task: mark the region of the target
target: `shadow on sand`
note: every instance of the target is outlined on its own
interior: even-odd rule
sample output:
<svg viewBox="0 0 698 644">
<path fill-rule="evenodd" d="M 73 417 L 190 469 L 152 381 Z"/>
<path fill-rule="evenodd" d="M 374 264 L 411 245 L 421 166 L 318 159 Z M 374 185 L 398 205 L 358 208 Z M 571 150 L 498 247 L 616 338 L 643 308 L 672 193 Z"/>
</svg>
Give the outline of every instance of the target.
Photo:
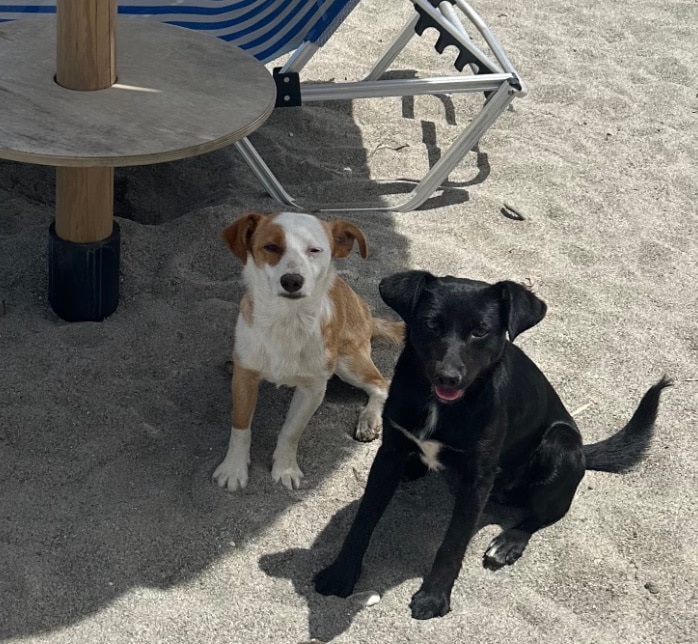
<svg viewBox="0 0 698 644">
<path fill-rule="evenodd" d="M 0 163 L 0 229 L 0 297 L 3 301 L 0 388 L 0 638 L 19 638 L 63 628 L 96 612 L 137 586 L 167 588 L 193 578 L 226 552 L 231 542 L 241 544 L 268 528 L 290 504 L 302 502 L 306 491 L 287 493 L 271 483 L 268 466 L 278 430 L 290 402 L 290 392 L 263 386 L 255 420 L 250 486 L 242 495 L 223 494 L 210 480 L 227 447 L 229 415 L 229 378 L 223 366 L 230 353 L 233 322 L 243 290 L 239 268 L 218 240 L 221 227 L 244 212 L 278 210 L 232 148 L 188 160 L 159 165 L 117 169 L 115 211 L 122 219 L 122 295 L 118 312 L 102 323 L 64 324 L 46 305 L 46 229 L 52 216 L 54 180 L 53 169 L 8 162 Z M 372 190 L 365 150 L 349 104 L 334 103 L 276 113 L 252 139 L 288 189 L 318 203 L 329 195 L 352 198 L 356 190 L 341 170 L 350 165 L 361 189 Z M 354 256 L 338 266 L 341 274 L 378 314 L 389 315 L 378 296 L 377 281 L 383 276 L 408 267 L 408 241 L 396 232 L 390 214 L 351 215 L 367 234 L 370 247 L 383 249 L 365 261 Z M 321 410 L 346 440 L 332 442 L 318 459 L 309 440 L 302 445 L 300 458 L 313 463 L 305 473 L 311 490 L 338 469 L 349 451 L 363 447 L 349 438 L 364 394 L 333 383 Z M 322 533 L 315 551 L 283 553 L 262 562 L 265 571 L 291 577 L 311 605 L 311 630 L 324 640 L 328 631 L 340 632 L 322 617 L 325 601 L 307 590 L 316 555 L 327 561 L 354 508 L 345 508 Z M 409 540 L 383 529 L 362 583 L 380 584 L 382 590 L 424 572 L 432 546 L 430 540 Z M 402 523 L 416 493 L 405 491 L 383 526 Z M 426 516 L 414 512 L 409 529 L 423 535 L 438 535 Z M 397 352 L 379 347 L 375 354 L 377 366 L 388 376 Z M 423 123 L 424 142 L 433 163 L 439 156 L 433 125 Z M 450 186 L 430 206 L 467 200 L 467 192 Z M 486 153 L 476 152 L 477 177 L 465 186 L 485 180 L 489 171 Z M 397 183 L 395 189 L 407 191 L 412 187 Z"/>
<path fill-rule="evenodd" d="M 430 474 L 416 481 L 402 483 L 377 527 L 364 560 L 361 576 L 355 588 L 355 594 L 373 591 L 381 596 L 406 581 L 414 579 L 419 580 L 428 572 L 446 529 L 452 512 L 453 497 L 446 478 L 435 474 Z M 296 592 L 306 600 L 308 607 L 308 625 L 311 639 L 329 643 L 348 629 L 358 612 L 366 609 L 358 599 L 349 598 L 325 597 L 314 591 L 313 576 L 334 560 L 355 516 L 359 503 L 359 499 L 342 508 L 323 529 L 310 549 L 291 549 L 260 558 L 259 566 L 267 575 L 291 580 Z M 518 515 L 518 510 L 491 503 L 487 506 L 477 530 L 492 524 L 503 526 L 515 525 Z M 405 618 L 410 617 L 409 606 L 400 608 Z M 470 556 L 466 565 L 473 565 Z"/>
</svg>

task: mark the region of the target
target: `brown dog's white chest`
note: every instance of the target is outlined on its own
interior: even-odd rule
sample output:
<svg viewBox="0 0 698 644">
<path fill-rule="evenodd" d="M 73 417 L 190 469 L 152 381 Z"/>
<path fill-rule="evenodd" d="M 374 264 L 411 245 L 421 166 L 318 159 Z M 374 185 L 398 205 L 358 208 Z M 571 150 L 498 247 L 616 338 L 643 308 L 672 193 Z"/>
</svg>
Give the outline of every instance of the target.
<svg viewBox="0 0 698 644">
<path fill-rule="evenodd" d="M 328 353 L 322 330 L 322 323 L 318 315 L 298 315 L 300 307 L 295 306 L 289 311 L 275 311 L 270 315 L 266 315 L 263 307 L 256 307 L 252 321 L 248 322 L 242 314 L 238 317 L 235 333 L 235 355 L 240 364 L 249 369 L 256 371 L 266 380 L 278 385 L 295 386 L 314 380 L 327 380 L 331 375 L 328 365 Z M 331 307 L 329 301 L 326 306 Z"/>
</svg>

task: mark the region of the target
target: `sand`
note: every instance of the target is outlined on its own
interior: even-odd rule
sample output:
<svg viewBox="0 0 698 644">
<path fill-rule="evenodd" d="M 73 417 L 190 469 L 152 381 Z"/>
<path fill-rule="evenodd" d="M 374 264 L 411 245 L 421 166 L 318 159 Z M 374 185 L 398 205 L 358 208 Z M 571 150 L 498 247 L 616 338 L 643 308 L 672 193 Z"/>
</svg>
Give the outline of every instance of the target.
<svg viewBox="0 0 698 644">
<path fill-rule="evenodd" d="M 292 493 L 270 481 L 271 454 L 291 393 L 264 385 L 254 425 L 250 482 L 244 493 L 227 494 L 211 483 L 211 474 L 224 455 L 228 434 L 230 380 L 225 368 L 242 289 L 239 264 L 220 242 L 219 231 L 243 212 L 277 210 L 232 148 L 178 163 L 117 171 L 117 212 L 122 230 L 122 295 L 118 311 L 102 323 L 65 324 L 47 306 L 46 245 L 54 195 L 51 170 L 12 163 L 0 163 L 0 633 L 5 641 L 59 644 L 150 642 L 257 643 L 472 642 L 680 643 L 696 639 L 698 559 L 696 420 L 698 413 L 697 267 L 698 5 L 690 0 L 563 3 L 546 0 L 524 3 L 476 0 L 475 4 L 498 36 L 531 89 L 529 97 L 515 102 L 451 176 L 450 187 L 414 214 L 359 213 L 347 215 L 367 233 L 371 253 L 338 262 L 339 273 L 382 315 L 391 315 L 378 296 L 377 280 L 393 271 L 415 268 L 488 280 L 535 279 L 550 309 L 545 321 L 516 340 L 541 366 L 579 422 L 588 442 L 622 427 L 647 387 L 666 372 L 677 382 L 664 398 L 649 459 L 627 476 L 588 472 L 566 519 L 538 534 L 516 566 L 493 574 L 481 567 L 482 552 L 497 530 L 490 515 L 466 553 L 448 617 L 421 623 L 410 618 L 408 605 L 438 546 L 452 504 L 447 485 L 436 474 L 401 488 L 374 536 L 357 591 L 378 591 L 382 601 L 371 607 L 313 593 L 311 576 L 333 558 L 351 520 L 378 444 L 359 444 L 350 438 L 364 395 L 334 380 L 302 439 L 299 462 L 307 475 L 302 489 Z M 381 185 L 378 179 L 417 179 L 459 130 L 480 98 L 419 98 L 326 104 L 276 113 L 252 138 L 276 173 L 303 202 L 366 200 L 406 184 Z M 389 16 L 379 0 L 364 0 L 307 72 L 306 79 L 359 78 L 370 54 L 376 56 L 410 9 L 406 3 Z M 398 63 L 401 70 L 450 70 L 422 39 Z M 377 345 L 375 362 L 389 376 L 396 350 Z M 525 214 L 521 222 L 500 212 L 506 201 Z"/>
</svg>

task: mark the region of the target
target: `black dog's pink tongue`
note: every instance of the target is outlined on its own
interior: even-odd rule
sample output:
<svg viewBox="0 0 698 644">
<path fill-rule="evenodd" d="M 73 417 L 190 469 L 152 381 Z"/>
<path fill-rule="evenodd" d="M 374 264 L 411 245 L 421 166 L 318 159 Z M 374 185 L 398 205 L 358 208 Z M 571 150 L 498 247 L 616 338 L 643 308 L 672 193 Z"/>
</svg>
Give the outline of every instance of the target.
<svg viewBox="0 0 698 644">
<path fill-rule="evenodd" d="M 441 399 L 448 401 L 452 401 L 457 399 L 462 395 L 462 391 L 458 389 L 453 389 L 434 386 L 434 390 L 437 396 Z"/>
</svg>

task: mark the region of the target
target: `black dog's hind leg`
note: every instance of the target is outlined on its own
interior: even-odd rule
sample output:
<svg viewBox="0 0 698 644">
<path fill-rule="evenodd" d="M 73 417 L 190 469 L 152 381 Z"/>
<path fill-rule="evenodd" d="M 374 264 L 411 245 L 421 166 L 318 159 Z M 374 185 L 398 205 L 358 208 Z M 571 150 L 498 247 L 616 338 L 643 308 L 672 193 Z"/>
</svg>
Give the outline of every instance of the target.
<svg viewBox="0 0 698 644">
<path fill-rule="evenodd" d="M 533 533 L 560 520 L 568 511 L 579 483 L 584 475 L 585 469 L 581 438 L 576 428 L 566 423 L 560 422 L 553 425 L 547 430 L 540 444 L 532 456 L 530 465 L 521 484 L 527 501 L 525 505 L 527 512 L 526 518 L 517 525 L 505 530 L 492 541 L 484 554 L 483 565 L 487 568 L 496 570 L 506 565 L 511 565 L 521 557 Z"/>
</svg>

